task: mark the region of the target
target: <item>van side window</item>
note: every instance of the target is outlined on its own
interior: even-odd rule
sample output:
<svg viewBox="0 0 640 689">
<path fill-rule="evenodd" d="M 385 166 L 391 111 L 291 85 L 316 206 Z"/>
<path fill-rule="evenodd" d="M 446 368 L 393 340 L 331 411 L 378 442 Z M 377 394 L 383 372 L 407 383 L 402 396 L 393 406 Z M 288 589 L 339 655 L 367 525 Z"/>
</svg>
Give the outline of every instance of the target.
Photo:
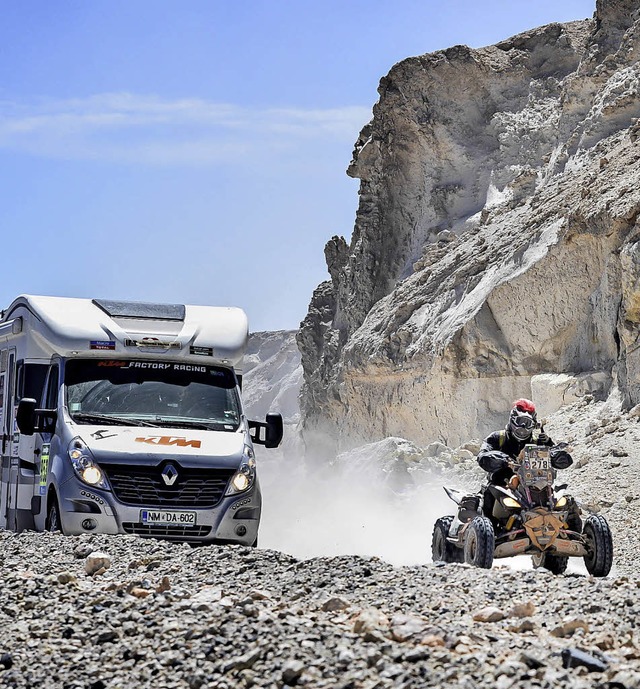
<svg viewBox="0 0 640 689">
<path fill-rule="evenodd" d="M 48 368 L 47 364 L 41 364 L 25 363 L 21 360 L 18 361 L 17 376 L 16 395 L 15 402 L 17 403 L 23 398 L 33 398 L 39 403 L 42 399 L 43 391 Z"/>
<path fill-rule="evenodd" d="M 44 402 L 46 409 L 53 409 L 57 408 L 59 382 L 59 370 L 58 365 L 52 365 L 50 369 L 47 385 L 46 394 Z"/>
</svg>

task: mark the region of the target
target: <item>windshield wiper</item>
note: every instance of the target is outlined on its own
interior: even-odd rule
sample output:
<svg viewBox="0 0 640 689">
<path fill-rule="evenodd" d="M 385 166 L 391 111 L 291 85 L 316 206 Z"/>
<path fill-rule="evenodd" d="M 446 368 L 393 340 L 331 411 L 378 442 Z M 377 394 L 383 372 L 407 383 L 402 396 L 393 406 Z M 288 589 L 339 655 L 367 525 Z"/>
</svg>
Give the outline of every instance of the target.
<svg viewBox="0 0 640 689">
<path fill-rule="evenodd" d="M 132 426 L 148 426 L 153 427 L 157 425 L 153 422 L 149 422 L 138 419 L 126 418 L 111 416 L 97 413 L 77 412 L 72 414 L 72 419 L 90 422 L 105 423 L 111 423 L 119 425 Z"/>
<path fill-rule="evenodd" d="M 164 419 L 160 417 L 156 417 L 156 424 L 162 426 L 180 428 L 190 428 L 206 430 L 211 430 L 215 429 L 217 430 L 224 429 L 225 426 L 234 425 L 226 422 L 220 421 L 205 422 L 182 420 L 178 421 L 169 419 Z"/>
</svg>

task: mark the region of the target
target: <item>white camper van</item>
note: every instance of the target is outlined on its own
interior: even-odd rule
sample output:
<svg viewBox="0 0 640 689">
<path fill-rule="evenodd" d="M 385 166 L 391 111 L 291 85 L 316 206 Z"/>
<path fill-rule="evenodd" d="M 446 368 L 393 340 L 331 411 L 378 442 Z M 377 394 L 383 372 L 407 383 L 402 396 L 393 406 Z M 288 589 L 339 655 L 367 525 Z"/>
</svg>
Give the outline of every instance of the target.
<svg viewBox="0 0 640 689">
<path fill-rule="evenodd" d="M 244 415 L 241 398 L 242 361 L 248 335 L 247 319 L 242 309 L 33 296 L 20 296 L 3 312 L 0 321 L 0 415 L 2 427 L 2 462 L 0 472 L 0 528 L 15 530 L 59 530 L 66 534 L 124 533 L 194 542 L 231 542 L 256 545 L 261 511 L 261 497 L 255 464 L 253 443 L 276 447 L 282 439 L 281 415 L 269 413 L 265 422 L 249 421 Z"/>
</svg>

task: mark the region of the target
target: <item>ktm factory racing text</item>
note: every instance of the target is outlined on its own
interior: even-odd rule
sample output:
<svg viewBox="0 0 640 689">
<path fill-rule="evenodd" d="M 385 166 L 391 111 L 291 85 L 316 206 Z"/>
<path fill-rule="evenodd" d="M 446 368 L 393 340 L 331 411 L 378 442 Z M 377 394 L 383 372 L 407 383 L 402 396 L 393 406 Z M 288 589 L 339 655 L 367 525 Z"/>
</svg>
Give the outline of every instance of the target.
<svg viewBox="0 0 640 689">
<path fill-rule="evenodd" d="M 277 447 L 282 437 L 281 415 L 268 414 L 265 422 L 248 421 L 243 412 L 241 396 L 241 367 L 248 331 L 245 314 L 238 309 L 19 296 L 4 314 L 0 326 L 0 399 L 4 436 L 0 489 L 0 528 L 61 530 L 64 534 L 124 533 L 194 542 L 233 542 L 256 546 L 261 512 L 261 497 L 253 444 Z"/>
</svg>

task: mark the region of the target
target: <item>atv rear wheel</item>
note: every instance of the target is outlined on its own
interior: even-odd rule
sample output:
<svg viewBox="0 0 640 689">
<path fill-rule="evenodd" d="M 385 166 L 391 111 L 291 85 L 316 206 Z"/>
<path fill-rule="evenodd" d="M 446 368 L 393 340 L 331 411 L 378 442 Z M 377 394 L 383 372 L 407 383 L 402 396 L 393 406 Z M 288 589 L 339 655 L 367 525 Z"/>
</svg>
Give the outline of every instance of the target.
<svg viewBox="0 0 640 689">
<path fill-rule="evenodd" d="M 540 552 L 535 554 L 532 556 L 533 566 L 536 568 L 541 567 L 546 569 L 556 575 L 564 574 L 568 565 L 568 556 L 556 555 L 549 553 L 544 553 Z"/>
<path fill-rule="evenodd" d="M 434 526 L 432 537 L 432 561 L 450 563 L 459 562 L 463 562 L 464 558 L 462 549 L 458 548 L 446 540 L 452 521 L 453 523 L 454 516 L 445 516 L 437 520 Z"/>
<path fill-rule="evenodd" d="M 495 547 L 495 536 L 493 526 L 490 519 L 481 515 L 473 519 L 468 526 L 465 534 L 464 551 L 464 562 L 480 568 L 490 569 L 492 565 Z"/>
<path fill-rule="evenodd" d="M 587 571 L 592 575 L 598 577 L 604 577 L 608 575 L 611 569 L 613 558 L 613 544 L 611 531 L 605 518 L 600 515 L 591 515 L 584 521 L 583 532 L 586 542 L 588 554 L 584 556 L 584 560 Z"/>
</svg>

